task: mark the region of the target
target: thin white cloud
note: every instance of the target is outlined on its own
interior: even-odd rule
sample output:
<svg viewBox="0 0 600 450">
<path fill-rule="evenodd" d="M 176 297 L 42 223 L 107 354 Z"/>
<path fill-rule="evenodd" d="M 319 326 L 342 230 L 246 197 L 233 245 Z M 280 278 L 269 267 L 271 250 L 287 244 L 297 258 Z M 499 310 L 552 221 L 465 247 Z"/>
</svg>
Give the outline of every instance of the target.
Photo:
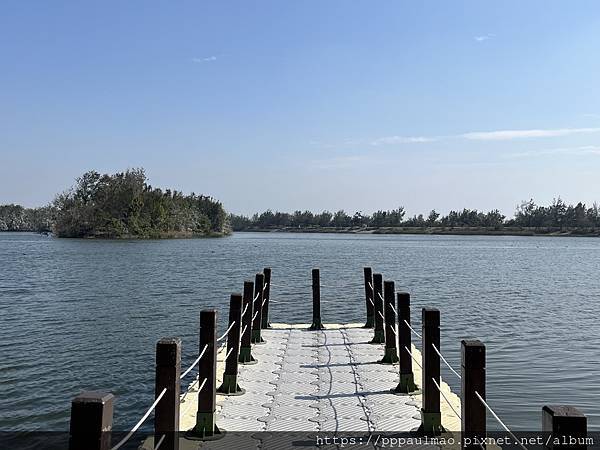
<svg viewBox="0 0 600 450">
<path fill-rule="evenodd" d="M 590 145 L 585 146 L 567 147 L 545 149 L 514 153 L 510 153 L 505 156 L 509 158 L 521 158 L 541 156 L 564 154 L 571 155 L 600 155 L 600 146 Z"/>
<path fill-rule="evenodd" d="M 458 136 L 469 140 L 489 141 L 508 140 L 531 138 L 556 137 L 587 133 L 593 133 L 600 132 L 600 128 L 561 128 L 557 129 L 540 129 L 518 130 L 503 130 L 479 132 L 469 132 Z"/>
<path fill-rule="evenodd" d="M 354 155 L 350 156 L 346 156 L 315 160 L 311 160 L 311 166 L 316 169 L 324 170 L 331 169 L 349 168 L 366 161 L 365 156 L 359 155 Z"/>
<path fill-rule="evenodd" d="M 420 143 L 437 141 L 437 137 L 411 136 L 386 136 L 388 137 L 383 137 L 373 140 L 370 144 L 373 146 L 375 146 L 401 144 Z"/>
<path fill-rule="evenodd" d="M 191 58 L 191 61 L 195 63 L 202 63 L 215 61 L 217 60 L 217 56 L 213 55 L 206 57 L 197 57 Z"/>
<path fill-rule="evenodd" d="M 496 34 L 489 33 L 488 34 L 482 35 L 474 36 L 474 40 L 478 42 L 483 42 L 491 39 L 496 36 L 494 35 Z"/>
</svg>

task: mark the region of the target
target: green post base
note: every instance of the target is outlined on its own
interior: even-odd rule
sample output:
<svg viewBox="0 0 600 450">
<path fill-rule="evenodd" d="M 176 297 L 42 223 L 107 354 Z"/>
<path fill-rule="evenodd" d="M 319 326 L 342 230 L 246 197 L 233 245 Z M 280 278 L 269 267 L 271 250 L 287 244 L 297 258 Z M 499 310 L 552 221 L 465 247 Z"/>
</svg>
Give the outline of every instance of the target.
<svg viewBox="0 0 600 450">
<path fill-rule="evenodd" d="M 196 416 L 196 423 L 195 427 L 187 432 L 185 436 L 187 439 L 204 441 L 221 439 L 225 434 L 225 430 L 219 429 L 215 423 L 214 416 L 215 418 L 215 412 L 198 412 Z"/>
<path fill-rule="evenodd" d="M 235 396 L 244 394 L 245 390 L 240 387 L 237 382 L 237 375 L 233 375 L 223 374 L 223 381 L 222 385 L 218 388 L 216 392 L 223 395 Z"/>
<path fill-rule="evenodd" d="M 262 339 L 260 329 L 256 330 L 257 329 L 253 329 L 252 332 L 251 343 L 256 344 L 262 344 L 266 342 Z"/>
<path fill-rule="evenodd" d="M 325 329 L 320 319 L 318 319 L 314 318 L 313 321 L 312 325 L 309 328 L 309 330 L 320 330 Z"/>
<path fill-rule="evenodd" d="M 268 329 L 272 328 L 270 323 L 266 317 L 263 317 L 262 320 L 261 325 L 261 329 Z"/>
<path fill-rule="evenodd" d="M 374 344 L 381 344 L 385 343 L 385 337 L 384 330 L 375 330 L 374 336 L 371 342 L 369 343 Z"/>
<path fill-rule="evenodd" d="M 381 364 L 393 364 L 399 361 L 396 348 L 385 348 L 384 356 L 381 361 L 377 361 Z"/>
<path fill-rule="evenodd" d="M 392 392 L 397 393 L 410 393 L 417 392 L 418 388 L 414 381 L 414 373 L 404 374 L 400 373 L 400 381 L 398 385 Z"/>
<path fill-rule="evenodd" d="M 374 316 L 367 316 L 367 320 L 363 328 L 374 328 Z"/>
<path fill-rule="evenodd" d="M 241 347 L 240 350 L 239 359 L 239 363 L 244 364 L 256 364 L 258 361 L 252 356 L 251 351 L 251 347 Z"/>
<path fill-rule="evenodd" d="M 437 436 L 446 430 L 441 425 L 441 412 L 426 412 L 421 409 L 421 425 L 418 430 L 420 434 L 431 436 Z"/>
</svg>

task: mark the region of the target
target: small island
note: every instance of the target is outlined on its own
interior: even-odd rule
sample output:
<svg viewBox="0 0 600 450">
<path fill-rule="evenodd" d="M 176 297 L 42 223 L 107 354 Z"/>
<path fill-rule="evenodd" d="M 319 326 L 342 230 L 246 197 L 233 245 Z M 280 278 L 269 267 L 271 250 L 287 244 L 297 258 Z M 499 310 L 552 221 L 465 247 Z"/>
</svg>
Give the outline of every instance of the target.
<svg viewBox="0 0 600 450">
<path fill-rule="evenodd" d="M 111 175 L 90 171 L 77 178 L 75 185 L 69 190 L 58 195 L 50 205 L 38 208 L 25 208 L 19 205 L 0 205 L 0 231 L 30 231 L 47 233 L 52 232 L 56 237 L 73 238 L 145 239 L 204 237 L 216 237 L 230 234 L 228 217 L 221 203 L 210 197 L 193 193 L 186 195 L 176 190 L 154 188 L 148 183 L 144 169 L 132 169 Z"/>
</svg>

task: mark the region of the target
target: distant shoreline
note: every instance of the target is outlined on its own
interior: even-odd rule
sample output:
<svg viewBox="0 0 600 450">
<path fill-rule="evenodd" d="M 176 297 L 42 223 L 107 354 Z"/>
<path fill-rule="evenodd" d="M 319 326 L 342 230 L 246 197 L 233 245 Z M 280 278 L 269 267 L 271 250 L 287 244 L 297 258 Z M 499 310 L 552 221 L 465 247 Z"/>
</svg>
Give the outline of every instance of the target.
<svg viewBox="0 0 600 450">
<path fill-rule="evenodd" d="M 512 227 L 495 228 L 475 227 L 384 227 L 377 228 L 369 227 L 349 227 L 343 228 L 325 227 L 303 228 L 286 227 L 268 228 L 256 228 L 255 227 L 239 230 L 234 230 L 234 232 L 254 232 L 317 233 L 346 234 L 375 234 L 380 235 L 399 234 L 422 235 L 471 235 L 504 236 L 550 236 L 559 237 L 563 236 L 572 237 L 600 237 L 600 229 L 579 229 L 563 230 L 552 228 L 534 228 Z"/>
</svg>

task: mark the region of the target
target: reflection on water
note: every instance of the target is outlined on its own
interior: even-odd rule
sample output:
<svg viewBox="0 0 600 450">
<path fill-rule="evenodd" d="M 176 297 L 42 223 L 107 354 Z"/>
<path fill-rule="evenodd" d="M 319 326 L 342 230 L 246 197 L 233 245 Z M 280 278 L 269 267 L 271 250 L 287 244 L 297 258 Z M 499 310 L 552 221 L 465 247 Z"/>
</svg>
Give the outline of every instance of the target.
<svg viewBox="0 0 600 450">
<path fill-rule="evenodd" d="M 421 306 L 439 307 L 442 315 L 442 350 L 451 364 L 460 367 L 460 338 L 478 338 L 486 343 L 488 356 L 488 401 L 512 428 L 525 430 L 540 427 L 542 405 L 562 403 L 579 406 L 588 416 L 591 429 L 600 429 L 600 359 L 600 327 L 595 314 L 600 296 L 600 240 L 592 238 L 438 236 L 393 236 L 257 233 L 240 233 L 225 239 L 145 241 L 60 240 L 31 234 L 0 233 L 0 311 L 1 315 L 0 364 L 0 430 L 59 430 L 68 427 L 69 401 L 83 389 L 106 389 L 116 394 L 115 429 L 130 427 L 153 400 L 154 346 L 159 337 L 177 335 L 183 339 L 184 366 L 192 362 L 196 353 L 199 310 L 213 306 L 220 312 L 220 326 L 223 331 L 229 295 L 242 290 L 243 282 L 267 265 L 273 268 L 271 321 L 310 322 L 310 269 L 321 267 L 324 321 L 364 321 L 362 266 L 369 265 L 412 294 L 414 324 L 419 325 Z M 444 366 L 441 373 L 457 393 L 461 389 L 458 380 Z"/>
</svg>

